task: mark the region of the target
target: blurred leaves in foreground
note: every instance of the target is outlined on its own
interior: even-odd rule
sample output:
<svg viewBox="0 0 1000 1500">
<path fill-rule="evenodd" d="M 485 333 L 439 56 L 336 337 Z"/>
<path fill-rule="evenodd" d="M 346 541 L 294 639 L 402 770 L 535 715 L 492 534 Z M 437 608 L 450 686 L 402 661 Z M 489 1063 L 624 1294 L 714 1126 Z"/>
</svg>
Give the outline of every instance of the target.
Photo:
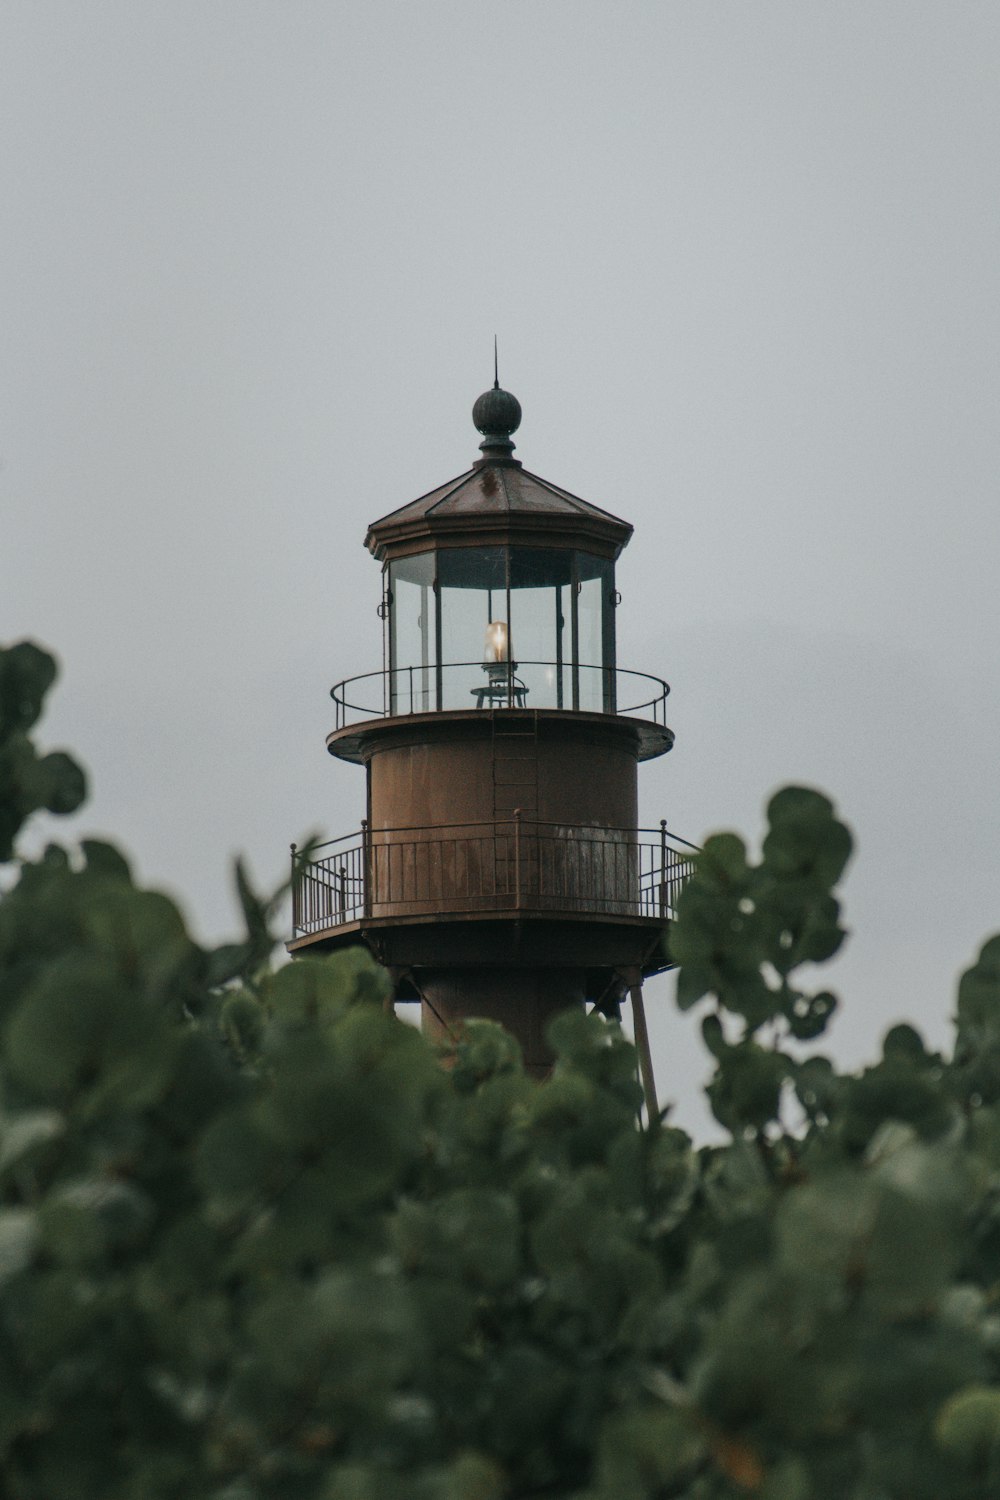
<svg viewBox="0 0 1000 1500">
<path fill-rule="evenodd" d="M 1000 938 L 991 940 L 960 984 L 954 1053 L 936 1055 L 909 1025 L 892 1028 L 877 1064 L 847 1076 L 816 1050 L 837 1002 L 801 979 L 844 939 L 836 890 L 852 841 L 827 798 L 792 787 L 773 798 L 760 861 L 732 834 L 708 840 L 671 935 L 682 1007 L 700 1006 L 713 1072 L 708 1096 L 729 1143 L 699 1150 L 664 1118 L 640 1130 L 633 1054 L 616 1026 L 568 1013 L 552 1029 L 559 1062 L 547 1083 L 529 1081 L 512 1040 L 490 1023 L 470 1023 L 446 1071 L 421 1037 L 385 1010 L 386 978 L 361 952 L 270 969 L 272 905 L 238 875 L 246 936 L 211 953 L 196 945 L 169 899 L 136 887 L 124 856 L 97 840 L 10 865 L 0 915 L 0 1491 L 13 1500 L 525 1500 L 739 1500 L 993 1500 L 1000 1487 Z M 4 858 L 33 811 L 71 812 L 83 797 L 83 775 L 66 755 L 38 755 L 29 737 L 56 668 L 44 651 L 22 644 L 0 655 L 0 841 Z"/>
</svg>

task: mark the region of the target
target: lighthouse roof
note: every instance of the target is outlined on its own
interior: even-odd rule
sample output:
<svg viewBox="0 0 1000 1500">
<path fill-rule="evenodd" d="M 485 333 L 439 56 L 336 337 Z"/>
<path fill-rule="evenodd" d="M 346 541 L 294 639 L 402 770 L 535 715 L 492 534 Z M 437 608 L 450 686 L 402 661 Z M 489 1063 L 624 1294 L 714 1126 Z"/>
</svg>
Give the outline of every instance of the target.
<svg viewBox="0 0 1000 1500">
<path fill-rule="evenodd" d="M 479 397 L 474 408 L 474 422 L 485 437 L 481 445 L 482 457 L 463 473 L 370 524 L 365 545 L 379 560 L 404 555 L 438 545 L 487 545 L 505 543 L 540 546 L 579 547 L 615 558 L 629 539 L 633 529 L 628 522 L 524 468 L 513 456 L 510 435 L 520 422 L 520 407 L 515 397 L 497 387 Z"/>
</svg>

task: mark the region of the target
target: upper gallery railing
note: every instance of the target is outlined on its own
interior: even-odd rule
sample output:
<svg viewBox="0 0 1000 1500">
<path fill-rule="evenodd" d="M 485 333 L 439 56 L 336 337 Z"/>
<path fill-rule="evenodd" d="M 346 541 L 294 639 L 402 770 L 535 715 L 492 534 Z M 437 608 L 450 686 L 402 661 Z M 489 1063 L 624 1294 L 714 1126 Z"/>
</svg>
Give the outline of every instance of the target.
<svg viewBox="0 0 1000 1500">
<path fill-rule="evenodd" d="M 636 830 L 594 828 L 541 822 L 516 815 L 508 820 L 437 827 L 370 830 L 364 823 L 359 831 L 304 852 L 292 848 L 293 936 L 298 937 L 378 917 L 537 911 L 670 919 L 680 890 L 693 871 L 696 847 L 660 828 Z"/>
<path fill-rule="evenodd" d="M 371 719 L 456 709 L 521 708 L 561 709 L 643 717 L 665 728 L 665 703 L 670 687 L 656 676 L 617 668 L 563 663 L 527 661 L 489 663 L 471 662 L 400 667 L 362 674 L 340 682 L 330 690 L 336 709 L 336 730 Z"/>
</svg>

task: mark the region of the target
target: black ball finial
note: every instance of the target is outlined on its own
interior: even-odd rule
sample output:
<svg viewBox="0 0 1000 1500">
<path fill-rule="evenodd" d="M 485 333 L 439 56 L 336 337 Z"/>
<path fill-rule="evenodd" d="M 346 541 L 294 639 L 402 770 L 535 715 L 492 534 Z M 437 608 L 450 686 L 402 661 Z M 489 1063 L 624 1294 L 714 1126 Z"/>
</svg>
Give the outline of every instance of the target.
<svg viewBox="0 0 1000 1500">
<path fill-rule="evenodd" d="M 474 426 L 485 437 L 508 438 L 519 427 L 522 414 L 520 404 L 514 395 L 497 386 L 481 394 L 475 402 L 472 414 Z"/>
</svg>

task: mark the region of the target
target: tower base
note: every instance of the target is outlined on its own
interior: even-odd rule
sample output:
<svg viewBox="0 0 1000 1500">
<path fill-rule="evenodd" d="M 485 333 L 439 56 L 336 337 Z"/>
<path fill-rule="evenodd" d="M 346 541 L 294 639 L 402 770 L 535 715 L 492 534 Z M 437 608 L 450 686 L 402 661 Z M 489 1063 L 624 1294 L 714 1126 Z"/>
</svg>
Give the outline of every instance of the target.
<svg viewBox="0 0 1000 1500">
<path fill-rule="evenodd" d="M 428 1037 L 445 1045 L 455 1037 L 466 1019 L 489 1019 L 502 1025 L 519 1040 L 527 1073 L 542 1078 L 550 1072 L 555 1057 L 545 1037 L 551 1018 L 570 1008 L 583 1009 L 586 995 L 586 972 L 582 969 L 495 969 L 471 968 L 421 970 L 418 982 L 421 1001 L 422 1028 Z"/>
</svg>

